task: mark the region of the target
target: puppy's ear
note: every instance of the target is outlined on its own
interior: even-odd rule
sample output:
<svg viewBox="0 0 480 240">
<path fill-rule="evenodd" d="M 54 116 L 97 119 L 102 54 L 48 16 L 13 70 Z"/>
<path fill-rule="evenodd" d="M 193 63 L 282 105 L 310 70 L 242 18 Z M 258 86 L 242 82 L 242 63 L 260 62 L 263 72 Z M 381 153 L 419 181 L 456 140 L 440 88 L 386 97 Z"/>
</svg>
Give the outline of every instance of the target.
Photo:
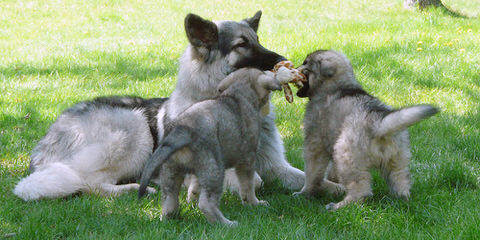
<svg viewBox="0 0 480 240">
<path fill-rule="evenodd" d="M 236 76 L 235 72 L 234 72 L 230 74 L 221 81 L 217 87 L 217 92 L 220 93 L 221 93 L 231 85 L 236 80 Z"/>
<path fill-rule="evenodd" d="M 266 74 L 261 74 L 258 78 L 258 80 L 257 80 L 262 87 L 270 91 L 281 90 L 282 90 L 282 86 L 281 86 L 280 82 L 273 77 Z"/>
<path fill-rule="evenodd" d="M 336 65 L 334 62 L 328 61 L 322 61 L 321 63 L 320 70 L 320 74 L 325 77 L 330 78 L 334 76 L 337 70 Z"/>
<path fill-rule="evenodd" d="M 242 20 L 245 21 L 256 33 L 257 31 L 259 26 L 259 22 L 262 14 L 262 11 L 258 11 L 253 17 Z"/>
<path fill-rule="evenodd" d="M 190 43 L 194 46 L 199 47 L 210 47 L 218 42 L 218 30 L 216 24 L 211 21 L 204 19 L 197 15 L 191 13 L 186 16 L 185 21 L 185 28 L 186 34 Z"/>
</svg>

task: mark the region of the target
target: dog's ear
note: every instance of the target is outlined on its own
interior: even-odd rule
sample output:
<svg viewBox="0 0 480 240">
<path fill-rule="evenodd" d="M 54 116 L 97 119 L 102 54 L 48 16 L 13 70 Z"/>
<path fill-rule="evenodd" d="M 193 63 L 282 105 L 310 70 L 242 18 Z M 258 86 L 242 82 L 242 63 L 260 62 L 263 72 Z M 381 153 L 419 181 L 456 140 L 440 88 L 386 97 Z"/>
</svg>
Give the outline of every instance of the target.
<svg viewBox="0 0 480 240">
<path fill-rule="evenodd" d="M 234 82 L 235 82 L 236 78 L 236 72 L 232 72 L 234 73 L 231 73 L 220 82 L 217 87 L 217 91 L 219 94 L 223 92 L 226 89 Z"/>
<path fill-rule="evenodd" d="M 337 70 L 336 63 L 329 61 L 323 61 L 321 62 L 320 71 L 321 75 L 325 77 L 330 78 L 334 76 Z"/>
<path fill-rule="evenodd" d="M 218 42 L 218 30 L 216 24 L 211 21 L 204 19 L 197 15 L 191 13 L 186 16 L 185 21 L 185 28 L 186 34 L 190 43 L 194 46 L 199 47 L 210 47 Z"/>
<path fill-rule="evenodd" d="M 257 31 L 259 26 L 259 22 L 262 14 L 262 11 L 258 11 L 253 17 L 242 20 L 245 21 L 256 33 Z"/>
<path fill-rule="evenodd" d="M 266 74 L 261 74 L 258 78 L 258 80 L 257 80 L 262 87 L 270 91 L 282 90 L 282 87 L 280 82 L 273 77 Z"/>
</svg>

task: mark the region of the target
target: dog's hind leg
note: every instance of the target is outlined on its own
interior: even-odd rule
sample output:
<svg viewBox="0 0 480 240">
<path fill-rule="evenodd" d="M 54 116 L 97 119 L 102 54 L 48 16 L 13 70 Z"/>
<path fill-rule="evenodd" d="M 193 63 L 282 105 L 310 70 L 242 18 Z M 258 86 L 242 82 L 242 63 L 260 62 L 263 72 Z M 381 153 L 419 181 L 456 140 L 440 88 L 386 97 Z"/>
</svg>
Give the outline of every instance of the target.
<svg viewBox="0 0 480 240">
<path fill-rule="evenodd" d="M 182 171 L 174 171 L 179 166 L 175 166 L 172 164 L 166 163 L 162 168 L 160 172 L 160 177 L 162 196 L 161 195 L 162 201 L 162 220 L 167 219 L 174 216 L 177 212 L 179 205 L 179 201 L 178 196 L 184 179 L 185 173 Z"/>
<path fill-rule="evenodd" d="M 238 177 L 240 188 L 240 194 L 239 194 L 241 198 L 243 203 L 246 203 L 254 205 L 267 205 L 268 203 L 267 202 L 262 200 L 258 200 L 255 193 L 254 178 L 254 174 L 255 172 L 252 165 L 243 165 L 239 165 L 235 167 L 235 170 Z"/>
<path fill-rule="evenodd" d="M 410 197 L 410 193 L 411 183 L 409 171 L 408 166 L 410 155 L 410 153 L 407 149 L 407 151 L 400 153 L 389 160 L 388 166 L 389 166 L 388 170 L 385 175 L 389 184 L 391 191 L 398 197 L 402 198 L 406 200 Z"/>
<path fill-rule="evenodd" d="M 187 201 L 189 203 L 190 203 L 198 199 L 200 188 L 198 182 L 198 180 L 195 175 L 190 174 L 186 176 L 185 183 L 188 188 Z"/>
<path fill-rule="evenodd" d="M 289 189 L 296 190 L 301 189 L 305 182 L 305 174 L 300 170 L 291 166 L 289 162 L 286 159 L 284 154 L 285 150 L 281 136 L 275 125 L 273 109 L 271 109 L 270 114 L 265 117 L 262 122 L 257 156 L 257 160 L 255 164 L 255 169 L 265 181 L 275 181 L 277 178 L 282 184 L 282 185 Z"/>
<path fill-rule="evenodd" d="M 218 222 L 230 226 L 234 226 L 238 224 L 237 222 L 231 221 L 225 217 L 219 209 L 219 203 L 221 196 L 223 192 L 223 185 L 224 175 L 225 169 L 221 166 L 219 166 L 215 159 L 211 158 L 209 160 L 205 161 L 195 170 L 199 183 L 200 188 L 201 188 L 200 192 L 198 205 L 201 211 L 202 211 L 209 222 L 212 223 Z"/>
<path fill-rule="evenodd" d="M 234 226 L 239 223 L 235 221 L 230 221 L 229 219 L 225 218 L 221 211 L 218 208 L 222 190 L 221 186 L 218 190 L 210 191 L 213 189 L 206 189 L 202 188 L 200 194 L 199 199 L 199 203 L 198 205 L 200 209 L 204 214 L 209 222 L 212 223 L 218 222 L 230 226 Z"/>
<path fill-rule="evenodd" d="M 319 192 L 326 192 L 331 193 L 336 195 L 340 194 L 344 192 L 343 186 L 339 184 L 330 181 L 325 178 L 326 173 L 330 160 L 329 155 L 323 151 L 319 151 L 317 146 L 315 146 L 310 150 L 308 145 L 304 155 L 305 159 L 306 178 L 304 186 L 300 192 L 294 193 L 294 195 L 301 195 L 312 196 Z"/>
<path fill-rule="evenodd" d="M 331 203 L 326 206 L 327 210 L 336 210 L 350 203 L 355 202 L 363 202 L 364 198 L 372 195 L 371 184 L 371 175 L 367 169 L 349 169 L 352 168 L 356 168 L 353 166 L 340 166 L 339 176 L 341 180 L 341 183 L 345 186 L 347 194 L 343 200 L 337 203 Z"/>
</svg>

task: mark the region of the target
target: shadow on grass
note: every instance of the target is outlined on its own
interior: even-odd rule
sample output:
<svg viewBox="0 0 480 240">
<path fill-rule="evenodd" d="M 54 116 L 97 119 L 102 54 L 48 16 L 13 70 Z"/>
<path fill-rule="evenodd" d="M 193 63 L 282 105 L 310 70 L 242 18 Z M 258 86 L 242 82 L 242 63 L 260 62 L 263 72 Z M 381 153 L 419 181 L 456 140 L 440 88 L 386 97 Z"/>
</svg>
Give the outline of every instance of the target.
<svg viewBox="0 0 480 240">
<path fill-rule="evenodd" d="M 380 47 L 370 51 L 353 51 L 359 47 L 352 45 L 346 45 L 343 49 L 349 49 L 348 56 L 355 69 L 366 67 L 361 73 L 365 76 L 372 79 L 379 84 L 389 78 L 393 78 L 403 84 L 410 84 L 429 89 L 442 88 L 448 88 L 469 90 L 465 83 L 472 83 L 478 86 L 480 83 L 480 78 L 477 71 L 472 68 L 466 68 L 461 73 L 464 77 L 464 83 L 454 82 L 449 79 L 449 81 L 441 77 L 443 72 L 452 65 L 442 61 L 442 56 L 448 57 L 447 52 L 440 50 L 433 52 L 426 51 L 422 52 L 415 51 L 416 46 L 404 46 L 397 43 L 386 46 Z M 399 59 L 410 60 L 420 60 L 428 55 L 430 63 L 423 63 L 419 62 L 419 64 L 427 64 L 431 66 L 427 68 L 423 67 L 419 69 L 429 69 L 417 72 L 413 67 L 399 61 Z M 361 74 L 357 72 L 357 77 Z"/>
<path fill-rule="evenodd" d="M 97 56 L 93 57 L 97 64 L 74 65 L 68 62 L 76 60 L 60 58 L 53 59 L 54 64 L 46 67 L 37 67 L 27 63 L 16 63 L 9 66 L 0 66 L 0 74 L 4 75 L 6 78 L 10 78 L 25 75 L 54 75 L 59 74 L 68 76 L 69 75 L 86 75 L 93 74 L 110 75 L 114 76 L 119 75 L 125 75 L 135 80 L 143 81 L 159 77 L 169 77 L 177 75 L 177 66 L 176 61 L 164 56 L 147 57 L 147 56 L 136 57 L 130 56 L 124 56 L 116 54 L 112 54 L 102 53 L 100 57 Z M 159 63 L 154 66 L 145 66 L 142 62 L 146 60 L 142 58 L 154 59 Z"/>
</svg>

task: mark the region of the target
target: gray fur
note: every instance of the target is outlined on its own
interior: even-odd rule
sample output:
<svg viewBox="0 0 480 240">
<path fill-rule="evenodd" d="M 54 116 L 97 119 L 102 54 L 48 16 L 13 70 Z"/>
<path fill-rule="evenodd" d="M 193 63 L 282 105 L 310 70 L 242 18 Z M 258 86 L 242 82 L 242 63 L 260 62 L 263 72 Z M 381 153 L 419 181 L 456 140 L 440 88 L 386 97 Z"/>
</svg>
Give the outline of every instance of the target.
<svg viewBox="0 0 480 240">
<path fill-rule="evenodd" d="M 258 41 L 258 37 L 256 33 L 262 12 L 258 12 L 252 17 L 239 22 L 231 21 L 209 21 L 190 13 L 185 20 L 185 27 L 190 44 L 180 59 L 179 74 L 176 87 L 170 98 L 160 109 L 158 116 L 159 139 L 162 139 L 166 125 L 193 104 L 216 96 L 217 84 L 230 73 L 236 69 L 244 67 L 251 67 L 269 71 L 278 62 L 285 58 L 264 48 Z M 269 115 L 261 120 L 262 124 L 260 136 L 260 144 L 258 158 L 255 169 L 262 177 L 269 181 L 279 179 L 288 189 L 300 189 L 304 182 L 304 173 L 289 164 L 284 155 L 283 142 L 274 122 L 275 117 L 273 107 Z M 236 176 L 231 171 L 227 173 L 226 181 L 233 191 L 239 191 Z M 198 192 L 193 183 L 189 189 L 189 200 Z M 209 29 L 206 31 L 199 31 L 202 29 Z"/>
<path fill-rule="evenodd" d="M 178 116 L 168 127 L 168 132 L 146 165 L 142 175 L 139 196 L 143 196 L 146 188 L 154 172 L 160 167 L 160 178 L 162 193 L 162 217 L 167 217 L 178 209 L 178 194 L 186 173 L 194 174 L 198 179 L 200 189 L 199 206 L 209 222 L 218 222 L 231 225 L 236 223 L 225 218 L 218 208 L 220 198 L 223 190 L 223 182 L 225 169 L 234 168 L 240 182 L 240 195 L 243 202 L 255 205 L 266 203 L 256 199 L 254 185 L 254 166 L 257 156 L 261 119 L 260 108 L 268 102 L 270 90 L 281 90 L 281 85 L 277 80 L 256 69 L 239 69 L 228 76 L 218 85 L 219 96 L 215 99 L 202 101 L 194 104 Z"/>
<path fill-rule="evenodd" d="M 45 137 L 41 139 L 32 152 L 30 166 L 30 175 L 19 182 L 14 190 L 15 194 L 25 200 L 35 200 L 45 198 L 65 197 L 77 192 L 96 193 L 104 195 L 117 195 L 129 190 L 135 190 L 140 186 L 135 183 L 117 185 L 123 180 L 139 177 L 145 161 L 151 153 L 154 143 L 152 135 L 156 130 L 149 127 L 148 115 L 154 114 L 148 110 L 162 104 L 165 99 L 152 99 L 148 100 L 132 97 L 104 97 L 93 100 L 79 103 L 64 111 L 49 129 Z M 148 192 L 155 192 L 154 188 L 149 188 Z"/>
<path fill-rule="evenodd" d="M 258 27 L 261 11 L 254 16 L 239 22 L 229 21 L 210 22 L 190 13 L 185 19 L 185 28 L 190 44 L 181 58 L 177 86 L 170 99 L 164 105 L 165 99 L 144 99 L 136 97 L 104 97 L 78 104 L 62 113 L 33 151 L 30 167 L 32 174 L 17 184 L 14 193 L 25 200 L 34 200 L 44 198 L 64 197 L 76 192 L 99 192 L 106 195 L 117 195 L 127 190 L 139 188 L 137 184 L 116 185 L 121 182 L 135 180 L 148 157 L 161 139 L 164 133 L 164 124 L 169 122 L 194 103 L 212 98 L 217 94 L 216 90 L 219 82 L 235 69 L 243 67 L 252 67 L 266 70 L 285 58 L 260 46 L 255 31 Z M 273 110 L 271 114 L 262 120 L 261 147 L 256 169 L 267 180 L 278 178 L 289 188 L 300 188 L 304 179 L 303 172 L 290 166 L 284 156 L 283 143 L 274 123 Z M 238 189 L 238 180 L 232 171 L 227 171 L 227 185 L 233 185 L 233 191 Z M 192 184 L 188 194 L 194 193 L 196 184 Z M 256 173 L 256 185 L 259 186 L 261 180 Z M 243 45 L 240 40 L 247 40 L 249 44 Z"/>
<path fill-rule="evenodd" d="M 319 191 L 339 193 L 346 189 L 346 197 L 340 202 L 327 205 L 327 209 L 335 210 L 352 202 L 360 202 L 367 196 L 371 195 L 371 177 L 368 169 L 379 168 L 388 182 L 393 193 L 408 200 L 411 185 L 408 167 L 410 157 L 408 127 L 419 121 L 435 114 L 439 110 L 429 105 L 419 105 L 398 110 L 393 109 L 364 91 L 354 77 L 353 70 L 347 58 L 343 54 L 333 51 L 318 51 L 309 55 L 301 67 L 297 68 L 307 76 L 308 82 L 304 89 L 299 90 L 300 94 L 309 98 L 304 120 L 304 154 L 306 174 L 306 183 L 299 194 L 313 195 Z M 338 175 L 332 177 L 339 179 L 341 185 L 332 182 L 325 178 L 327 167 L 332 160 L 333 165 L 329 174 Z"/>
</svg>

